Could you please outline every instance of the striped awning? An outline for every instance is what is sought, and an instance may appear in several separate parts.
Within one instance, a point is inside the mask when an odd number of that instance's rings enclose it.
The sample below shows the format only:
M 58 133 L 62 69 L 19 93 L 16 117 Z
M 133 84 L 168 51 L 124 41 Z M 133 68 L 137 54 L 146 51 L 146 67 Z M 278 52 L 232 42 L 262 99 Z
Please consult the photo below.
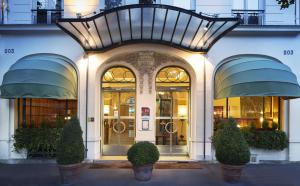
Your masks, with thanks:
M 288 98 L 295 98 L 300 97 L 300 87 L 297 81 L 297 77 L 293 73 L 289 67 L 276 60 L 262 57 L 242 57 L 238 58 L 235 58 L 227 61 L 217 69 L 215 77 L 215 99 L 227 98 L 230 97 L 253 96 L 280 96 Z
M 64 31 L 77 41 L 83 48 L 87 52 L 103 51 L 127 44 L 134 43 L 155 43 L 162 44 L 190 51 L 199 52 L 207 52 L 213 45 L 217 41 L 239 24 L 239 18 L 222 18 L 206 16 L 192 11 L 172 6 L 156 4 L 137 4 L 124 6 L 106 10 L 89 18 L 63 19 L 58 20 L 57 25 Z
M 10 68 L 4 75 L 2 84 L 0 88 L 1 94 L 1 98 L 11 99 L 16 98 L 42 98 L 65 99 L 77 99 L 77 75 L 75 70 L 71 64 L 71 61 L 66 58 L 57 55 L 47 54 L 38 54 L 34 55 L 28 56 L 19 60 L 14 64 Z

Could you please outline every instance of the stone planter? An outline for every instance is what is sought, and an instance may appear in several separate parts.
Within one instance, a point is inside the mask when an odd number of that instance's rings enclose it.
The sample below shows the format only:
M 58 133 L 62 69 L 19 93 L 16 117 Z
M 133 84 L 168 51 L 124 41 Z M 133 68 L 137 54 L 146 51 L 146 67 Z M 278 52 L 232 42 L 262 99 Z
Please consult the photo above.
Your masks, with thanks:
M 239 182 L 242 172 L 242 171 L 244 167 L 244 165 L 236 166 L 238 165 L 229 165 L 221 164 L 222 175 L 224 180 L 225 181 L 229 183 L 235 183 Z
M 77 178 L 80 173 L 82 168 L 83 168 L 83 164 L 81 163 L 77 163 L 79 164 L 63 165 L 58 165 L 59 170 L 60 174 L 60 177 L 62 185 L 71 185 L 75 183 L 76 183 Z
M 133 167 L 135 178 L 136 180 L 141 181 L 148 181 L 150 180 L 152 176 L 153 164 L 149 164 L 151 165 L 139 166 L 135 166 Z

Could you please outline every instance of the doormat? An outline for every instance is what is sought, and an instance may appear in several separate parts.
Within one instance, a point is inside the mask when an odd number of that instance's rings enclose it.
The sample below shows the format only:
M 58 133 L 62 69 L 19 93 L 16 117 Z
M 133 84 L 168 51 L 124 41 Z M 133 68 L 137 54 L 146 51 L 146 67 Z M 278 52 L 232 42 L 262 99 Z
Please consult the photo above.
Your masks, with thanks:
M 154 166 L 155 169 L 201 169 L 203 168 L 203 164 L 200 162 L 157 162 Z M 92 169 L 131 169 L 132 167 L 131 163 L 127 161 L 110 161 L 108 162 L 104 161 L 102 162 L 96 162 L 91 164 L 89 168 Z

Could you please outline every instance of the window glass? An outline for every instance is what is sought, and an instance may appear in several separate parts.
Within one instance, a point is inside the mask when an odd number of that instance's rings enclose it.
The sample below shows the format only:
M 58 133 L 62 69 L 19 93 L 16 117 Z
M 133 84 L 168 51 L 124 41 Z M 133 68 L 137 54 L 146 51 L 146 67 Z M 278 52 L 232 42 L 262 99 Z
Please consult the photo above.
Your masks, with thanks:
M 77 100 L 66 100 L 44 99 L 35 99 L 25 98 L 23 99 L 18 99 L 18 115 L 19 127 L 26 128 L 32 127 L 37 128 L 41 127 L 42 124 L 52 127 L 56 127 L 56 123 L 58 119 L 65 121 L 69 120 L 73 116 L 77 115 Z
M 221 120 L 226 118 L 231 117 L 236 119 L 240 127 L 248 127 L 253 125 L 257 128 L 262 128 L 262 122 L 267 121 L 271 127 L 272 121 L 280 125 L 282 129 L 282 120 L 281 113 L 283 113 L 280 107 L 282 100 L 278 97 L 274 97 L 268 96 L 266 97 L 239 97 L 220 99 L 214 101 L 214 114 L 215 126 Z

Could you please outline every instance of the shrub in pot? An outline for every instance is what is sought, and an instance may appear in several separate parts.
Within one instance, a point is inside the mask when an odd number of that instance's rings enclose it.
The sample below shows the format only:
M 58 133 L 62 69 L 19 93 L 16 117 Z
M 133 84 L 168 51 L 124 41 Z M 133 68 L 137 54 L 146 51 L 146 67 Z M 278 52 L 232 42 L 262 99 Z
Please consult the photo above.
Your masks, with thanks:
M 159 157 L 159 152 L 157 148 L 153 143 L 147 142 L 139 142 L 135 144 L 128 150 L 127 155 L 128 160 L 132 163 L 135 176 L 136 179 L 140 181 L 147 181 L 151 179 L 152 175 L 153 165 L 158 161 Z
M 216 151 L 216 158 L 221 164 L 222 171 L 223 177 L 226 182 L 230 182 L 234 183 L 239 181 L 244 165 L 250 161 L 250 152 L 249 147 L 242 133 L 238 127 L 235 120 L 231 118 L 226 122 L 224 122 L 223 129 L 218 130 L 215 134 L 213 138 L 213 143 L 215 147 Z
M 82 136 L 82 132 L 79 121 L 78 119 L 74 117 L 69 120 L 66 124 L 63 129 L 62 134 L 58 142 L 57 149 L 57 163 L 59 164 L 59 168 L 61 179 L 62 184 L 70 184 L 74 183 L 75 177 L 79 174 L 82 167 L 82 162 L 84 159 L 84 146 Z

